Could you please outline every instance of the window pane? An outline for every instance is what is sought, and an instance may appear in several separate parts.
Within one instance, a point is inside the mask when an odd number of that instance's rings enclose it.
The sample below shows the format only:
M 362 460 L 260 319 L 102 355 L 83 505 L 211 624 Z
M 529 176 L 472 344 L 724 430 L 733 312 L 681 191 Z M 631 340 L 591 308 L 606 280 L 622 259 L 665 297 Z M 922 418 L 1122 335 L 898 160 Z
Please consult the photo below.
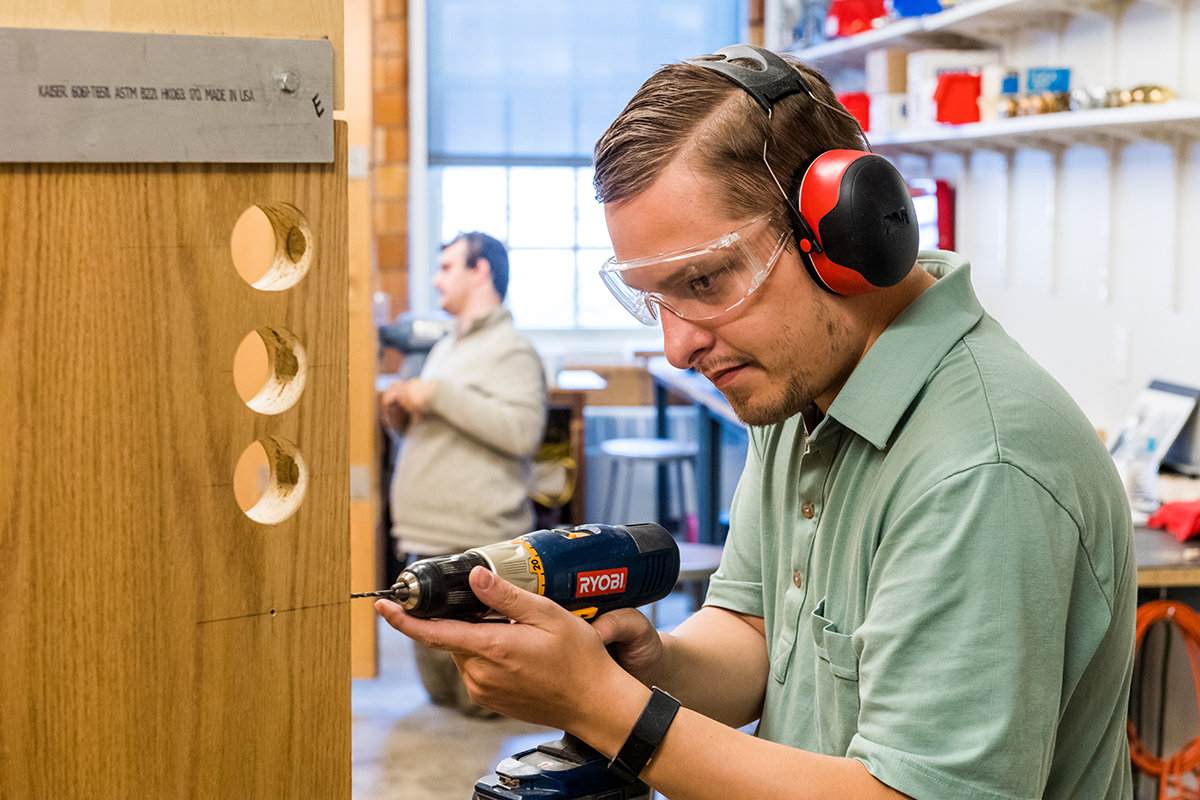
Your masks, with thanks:
M 520 327 L 542 329 L 601 328 L 639 329 L 640 325 L 609 295 L 597 275 L 599 265 L 612 251 L 602 206 L 595 198 L 591 168 L 584 166 L 593 155 L 594 144 L 647 77 L 660 65 L 706 53 L 738 40 L 747 0 L 606 0 L 596 3 L 550 0 L 440 0 L 428 4 L 428 83 L 430 239 L 448 240 L 461 230 L 482 230 L 507 243 L 513 264 L 508 303 Z M 529 166 L 544 157 L 564 166 Z
M 547 90 L 522 90 L 511 93 L 510 134 L 511 152 L 522 155 L 555 155 L 568 156 L 573 153 L 574 135 L 574 98 L 570 92 Z
M 508 150 L 503 134 L 505 127 L 505 93 L 497 89 L 447 90 L 431 98 L 429 106 L 431 121 L 430 129 L 435 139 L 429 143 L 432 151 L 476 155 L 502 155 Z
M 513 167 L 511 171 L 510 218 L 509 247 L 572 247 L 574 243 L 574 227 L 575 219 L 574 198 L 575 192 L 574 169 L 569 167 Z
M 575 327 L 575 314 L 574 303 L 575 287 L 574 254 L 570 249 L 548 250 L 512 249 L 510 253 L 510 279 L 507 304 L 513 314 L 516 327 L 526 329 L 570 329 Z
M 446 167 L 441 169 L 442 179 L 442 204 L 441 245 L 450 242 L 457 233 L 476 231 L 487 233 L 502 241 L 508 239 L 507 212 L 507 170 L 503 167 Z
M 602 204 L 597 201 L 593 184 L 594 170 L 590 168 L 577 169 L 577 199 L 578 227 L 577 238 L 579 247 L 610 248 L 611 245 Z
M 600 266 L 604 260 L 612 255 L 611 249 L 580 249 L 578 253 L 577 267 L 579 288 L 578 295 L 579 315 L 579 328 L 600 328 L 611 329 L 644 327 L 621 306 L 602 283 L 598 274 Z

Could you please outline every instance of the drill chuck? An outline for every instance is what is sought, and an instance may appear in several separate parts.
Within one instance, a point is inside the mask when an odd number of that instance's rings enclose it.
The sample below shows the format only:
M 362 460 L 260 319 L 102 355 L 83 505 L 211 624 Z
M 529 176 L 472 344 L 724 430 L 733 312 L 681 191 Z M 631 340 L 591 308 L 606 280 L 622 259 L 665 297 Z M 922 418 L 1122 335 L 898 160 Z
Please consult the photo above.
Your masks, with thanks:
M 486 617 L 491 611 L 472 593 L 467 579 L 475 565 L 489 569 L 519 587 L 547 597 L 586 618 L 620 607 L 634 607 L 660 600 L 672 590 L 679 573 L 679 548 L 668 532 L 656 523 L 645 523 L 625 526 L 585 525 L 574 528 L 539 530 L 507 542 L 472 549 L 458 555 L 434 557 L 415 561 L 402 572 L 389 594 L 413 616 L 425 618 L 450 618 L 474 621 Z
M 490 610 L 476 598 L 469 585 L 469 574 L 475 566 L 491 567 L 478 552 L 468 551 L 457 555 L 429 558 L 414 562 L 402 572 L 392 590 L 397 602 L 411 614 L 425 618 L 445 618 L 480 619 Z

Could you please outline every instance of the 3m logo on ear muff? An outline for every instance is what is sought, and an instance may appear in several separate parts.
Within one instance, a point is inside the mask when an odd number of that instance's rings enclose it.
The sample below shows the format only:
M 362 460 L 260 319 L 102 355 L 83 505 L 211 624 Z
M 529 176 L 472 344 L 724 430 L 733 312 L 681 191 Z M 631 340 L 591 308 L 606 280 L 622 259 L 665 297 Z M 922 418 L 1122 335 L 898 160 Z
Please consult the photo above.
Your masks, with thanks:
M 832 292 L 844 295 L 858 295 L 897 284 L 909 273 L 917 258 L 919 236 L 915 212 L 908 187 L 899 172 L 882 156 L 858 150 L 831 150 L 820 154 L 803 173 L 793 191 L 793 208 L 800 214 L 795 226 L 796 240 L 806 265 L 819 283 Z
M 911 223 L 907 208 L 900 208 L 890 214 L 883 216 L 883 222 L 885 229 L 885 233 L 889 234 Z

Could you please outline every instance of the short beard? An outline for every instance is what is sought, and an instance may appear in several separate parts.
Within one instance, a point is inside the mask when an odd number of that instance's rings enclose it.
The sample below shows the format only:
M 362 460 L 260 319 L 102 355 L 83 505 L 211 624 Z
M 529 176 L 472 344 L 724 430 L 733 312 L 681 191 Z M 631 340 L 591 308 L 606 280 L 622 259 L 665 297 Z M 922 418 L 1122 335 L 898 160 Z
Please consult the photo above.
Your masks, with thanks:
M 727 397 L 737 416 L 748 426 L 759 426 L 777 424 L 799 413 L 814 403 L 819 393 L 813 379 L 813 375 L 801 370 L 795 370 L 788 374 L 776 396 L 758 397 L 748 394 L 741 396 Z M 824 326 L 831 346 L 831 356 L 836 356 L 847 349 L 849 342 L 848 333 L 843 326 L 837 325 L 822 303 L 817 302 L 812 312 Z M 780 326 L 780 338 L 782 349 L 796 359 L 810 357 L 795 330 L 785 324 Z
M 783 389 L 781 396 L 770 398 L 762 405 L 754 405 L 752 397 L 727 397 L 737 417 L 748 426 L 764 426 L 782 422 L 798 413 L 813 402 L 811 387 L 802 384 L 798 377 L 793 375 L 788 380 Z

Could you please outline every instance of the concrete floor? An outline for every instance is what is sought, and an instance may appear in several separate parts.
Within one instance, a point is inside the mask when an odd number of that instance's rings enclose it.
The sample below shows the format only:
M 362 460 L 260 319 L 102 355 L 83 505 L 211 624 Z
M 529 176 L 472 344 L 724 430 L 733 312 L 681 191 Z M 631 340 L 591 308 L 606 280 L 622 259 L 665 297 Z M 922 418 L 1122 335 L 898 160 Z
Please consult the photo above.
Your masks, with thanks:
M 476 720 L 430 703 L 417 674 L 410 641 L 379 619 L 380 677 L 352 681 L 353 800 L 470 800 L 475 782 L 489 773 L 505 757 L 559 737 L 562 732 L 509 719 Z M 683 592 L 675 592 L 658 604 L 659 629 L 671 629 L 689 613 L 689 600 Z

